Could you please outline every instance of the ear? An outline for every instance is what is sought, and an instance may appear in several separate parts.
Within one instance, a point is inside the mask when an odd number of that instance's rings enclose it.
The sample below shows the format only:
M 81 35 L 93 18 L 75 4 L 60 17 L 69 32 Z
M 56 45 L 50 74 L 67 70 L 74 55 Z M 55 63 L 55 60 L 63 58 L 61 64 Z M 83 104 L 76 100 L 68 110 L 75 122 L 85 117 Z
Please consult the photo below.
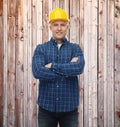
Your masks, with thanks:
M 68 22 L 67 27 L 68 31 L 70 28 L 70 24 Z
M 69 22 L 68 24 L 68 29 L 72 28 L 71 27 L 71 24 Z

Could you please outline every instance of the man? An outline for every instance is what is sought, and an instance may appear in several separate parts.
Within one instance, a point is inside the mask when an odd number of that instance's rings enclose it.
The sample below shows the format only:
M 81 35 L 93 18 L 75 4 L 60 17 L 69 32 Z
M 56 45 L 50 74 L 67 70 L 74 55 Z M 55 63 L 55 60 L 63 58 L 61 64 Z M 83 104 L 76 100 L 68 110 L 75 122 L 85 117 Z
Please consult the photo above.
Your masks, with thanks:
M 34 53 L 32 61 L 32 68 L 33 74 L 35 78 L 39 79 L 39 90 L 38 103 L 39 107 L 38 118 L 38 123 L 39 127 L 57 127 L 57 126 L 59 122 L 60 127 L 78 127 L 78 110 L 77 110 L 79 103 L 79 91 L 78 80 L 77 75 L 81 74 L 83 72 L 84 66 L 84 57 L 81 49 L 78 45 L 74 43 L 70 43 L 65 37 L 69 26 L 69 20 L 65 11 L 59 8 L 55 8 L 57 9 L 52 10 L 50 14 L 50 19 L 49 21 L 50 25 L 50 29 L 52 33 L 52 37 L 49 41 L 37 46 Z

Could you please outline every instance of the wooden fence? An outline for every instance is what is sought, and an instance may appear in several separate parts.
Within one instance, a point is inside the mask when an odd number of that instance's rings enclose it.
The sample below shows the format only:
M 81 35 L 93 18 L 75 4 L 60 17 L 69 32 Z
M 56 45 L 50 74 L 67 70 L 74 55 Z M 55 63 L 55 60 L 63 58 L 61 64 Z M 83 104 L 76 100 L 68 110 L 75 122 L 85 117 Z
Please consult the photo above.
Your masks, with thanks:
M 50 38 L 51 34 L 49 28 L 48 21 L 48 17 L 49 13 L 53 8 L 58 7 L 64 8 L 67 12 L 70 18 L 70 29 L 67 36 L 70 41 L 78 43 L 82 48 L 84 52 L 85 60 L 85 68 L 84 73 L 80 77 L 80 103 L 79 110 L 80 114 L 79 119 L 79 127 L 120 127 L 120 0 L 0 0 L 0 127 L 37 127 L 37 106 L 36 102 L 37 96 L 38 82 L 33 77 L 31 71 L 31 61 L 34 49 L 38 43 L 42 43 L 46 41 Z

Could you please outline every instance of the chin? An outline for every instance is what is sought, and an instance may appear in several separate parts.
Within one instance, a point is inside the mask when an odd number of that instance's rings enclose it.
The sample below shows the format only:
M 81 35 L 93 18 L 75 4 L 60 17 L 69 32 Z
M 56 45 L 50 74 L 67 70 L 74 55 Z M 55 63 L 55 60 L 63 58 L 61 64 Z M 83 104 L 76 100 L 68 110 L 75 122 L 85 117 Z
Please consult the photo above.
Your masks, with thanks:
M 56 39 L 60 39 L 60 40 L 66 37 L 63 36 L 61 37 L 56 37 Z
M 53 38 L 57 40 L 61 40 L 65 38 L 65 36 L 53 36 Z

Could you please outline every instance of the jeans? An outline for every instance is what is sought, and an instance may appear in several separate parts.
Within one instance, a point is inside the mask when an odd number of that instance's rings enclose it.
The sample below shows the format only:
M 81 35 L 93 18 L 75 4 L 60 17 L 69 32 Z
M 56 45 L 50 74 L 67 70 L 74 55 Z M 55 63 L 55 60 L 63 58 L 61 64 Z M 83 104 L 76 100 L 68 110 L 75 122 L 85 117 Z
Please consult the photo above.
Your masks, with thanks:
M 57 126 L 59 122 L 59 127 L 78 127 L 78 111 L 76 108 L 74 111 L 66 112 L 62 112 L 58 113 L 54 112 L 50 112 L 46 110 L 41 108 L 42 107 L 39 107 L 38 118 L 38 127 L 57 127 Z

